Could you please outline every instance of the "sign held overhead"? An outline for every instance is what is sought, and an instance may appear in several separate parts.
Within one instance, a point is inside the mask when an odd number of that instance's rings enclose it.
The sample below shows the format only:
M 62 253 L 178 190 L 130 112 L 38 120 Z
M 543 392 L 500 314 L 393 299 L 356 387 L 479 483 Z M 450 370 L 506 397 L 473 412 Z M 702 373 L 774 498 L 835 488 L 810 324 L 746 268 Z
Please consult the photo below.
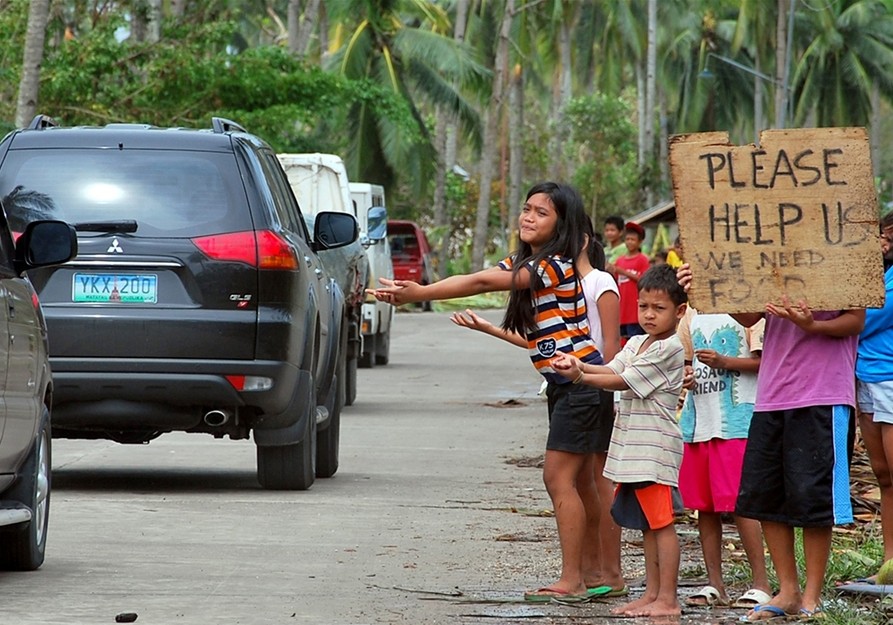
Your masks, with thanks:
M 669 155 L 674 197 L 684 260 L 691 266 L 692 280 L 689 296 L 693 306 L 703 312 L 763 312 L 767 303 L 781 304 L 785 294 L 793 304 L 804 299 L 814 311 L 877 307 L 884 304 L 883 264 L 878 237 L 878 213 L 867 132 L 862 128 L 818 128 L 762 131 L 760 145 L 731 146 L 726 132 L 696 133 L 671 137 Z

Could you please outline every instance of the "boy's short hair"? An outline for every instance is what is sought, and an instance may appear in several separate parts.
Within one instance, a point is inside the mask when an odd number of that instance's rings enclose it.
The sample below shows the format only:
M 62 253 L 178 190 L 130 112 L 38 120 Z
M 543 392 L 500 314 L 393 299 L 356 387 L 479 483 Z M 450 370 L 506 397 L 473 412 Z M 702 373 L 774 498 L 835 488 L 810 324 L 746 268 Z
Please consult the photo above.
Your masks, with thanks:
M 636 234 L 640 240 L 644 240 L 645 236 L 645 232 L 644 228 L 640 225 L 636 223 L 632 222 L 627 222 L 624 230 L 626 234 Z
M 612 215 L 605 218 L 604 223 L 606 225 L 614 225 L 619 231 L 623 231 L 625 226 L 624 219 L 618 215 Z
M 650 267 L 642 276 L 638 282 L 638 291 L 661 291 L 665 292 L 676 306 L 688 302 L 687 294 L 679 284 L 676 274 L 676 270 L 666 264 L 661 264 Z

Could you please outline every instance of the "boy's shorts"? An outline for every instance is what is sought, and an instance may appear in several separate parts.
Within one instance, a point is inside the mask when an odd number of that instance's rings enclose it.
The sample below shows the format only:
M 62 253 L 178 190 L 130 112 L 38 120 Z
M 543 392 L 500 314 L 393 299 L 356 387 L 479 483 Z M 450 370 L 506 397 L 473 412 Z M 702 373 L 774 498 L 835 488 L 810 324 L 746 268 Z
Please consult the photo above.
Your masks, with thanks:
M 854 442 L 855 426 L 852 409 L 848 406 L 815 406 L 777 411 L 754 412 L 748 438 L 735 514 L 764 521 L 772 521 L 796 527 L 826 527 L 853 522 L 849 483 L 849 466 Z
M 679 488 L 685 508 L 706 512 L 734 512 L 741 478 L 742 467 L 747 439 L 716 439 L 695 443 L 685 443 L 679 478 Z
M 622 527 L 643 531 L 661 529 L 674 523 L 676 514 L 682 512 L 682 502 L 677 488 L 667 485 L 650 482 L 641 482 L 637 483 L 622 483 L 617 485 L 611 509 L 611 514 L 615 522 Z
M 893 381 L 873 382 L 867 382 L 857 381 L 857 404 L 861 413 L 873 415 L 873 421 L 878 423 L 893 424 Z
M 586 454 L 606 451 L 609 443 L 613 419 L 607 420 L 603 418 L 600 398 L 601 390 L 584 384 L 550 384 L 546 390 L 549 416 L 549 430 L 546 446 L 547 450 Z

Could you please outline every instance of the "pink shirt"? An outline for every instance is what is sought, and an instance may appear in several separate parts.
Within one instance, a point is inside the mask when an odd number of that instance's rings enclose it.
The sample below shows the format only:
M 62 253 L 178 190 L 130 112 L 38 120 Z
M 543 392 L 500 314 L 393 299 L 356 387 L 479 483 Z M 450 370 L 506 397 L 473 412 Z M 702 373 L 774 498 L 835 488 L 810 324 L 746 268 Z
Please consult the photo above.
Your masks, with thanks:
M 767 314 L 762 356 L 757 381 L 755 411 L 771 411 L 825 405 L 844 405 L 855 406 L 854 372 L 858 336 L 840 338 L 807 333 L 792 322 Z M 841 311 L 825 312 L 812 312 L 815 320 L 826 320 L 838 317 Z

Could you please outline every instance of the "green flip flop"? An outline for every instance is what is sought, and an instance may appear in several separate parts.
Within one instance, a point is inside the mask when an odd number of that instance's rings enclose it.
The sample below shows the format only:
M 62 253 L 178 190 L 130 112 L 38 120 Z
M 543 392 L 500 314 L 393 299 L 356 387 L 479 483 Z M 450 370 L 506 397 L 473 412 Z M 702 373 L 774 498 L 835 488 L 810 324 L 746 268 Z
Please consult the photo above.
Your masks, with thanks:
M 616 589 L 609 585 L 604 585 L 602 586 L 587 588 L 587 595 L 591 598 L 606 598 L 627 596 L 629 593 L 629 588 L 625 584 L 621 589 Z

